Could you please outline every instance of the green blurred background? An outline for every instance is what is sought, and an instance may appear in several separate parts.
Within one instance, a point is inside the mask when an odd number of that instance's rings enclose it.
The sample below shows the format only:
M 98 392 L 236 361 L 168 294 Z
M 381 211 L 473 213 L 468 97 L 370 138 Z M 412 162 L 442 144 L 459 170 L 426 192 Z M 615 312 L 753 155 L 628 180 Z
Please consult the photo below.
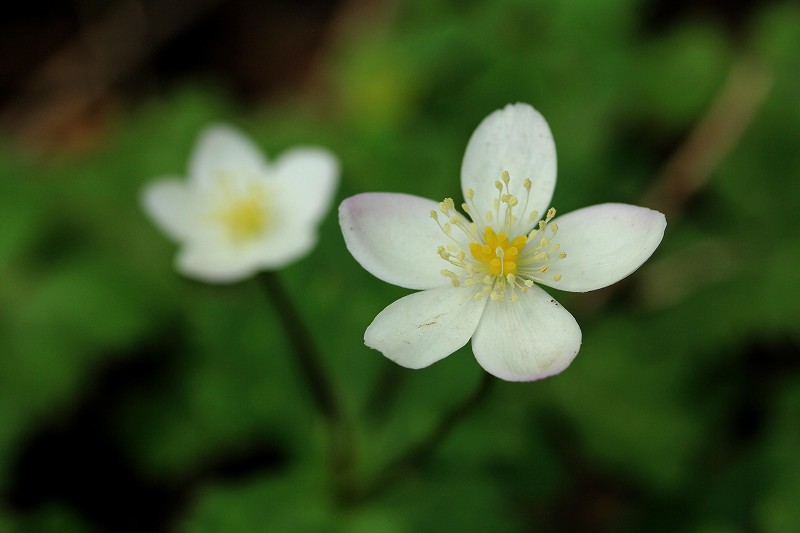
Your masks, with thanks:
M 408 532 L 603 531 L 793 532 L 800 530 L 800 130 L 800 7 L 791 2 L 625 0 L 365 1 L 213 1 L 182 2 L 73 0 L 9 5 L 0 27 L 0 532 L 152 531 L 221 532 L 284 531 Z M 182 278 L 171 269 L 175 248 L 145 217 L 137 204 L 140 187 L 158 175 L 183 173 L 196 135 L 208 122 L 229 121 L 246 130 L 271 157 L 294 144 L 322 144 L 339 155 L 343 170 L 337 201 L 362 191 L 401 191 L 432 198 L 459 197 L 459 166 L 468 137 L 484 115 L 517 100 L 534 104 L 550 122 L 559 155 L 559 181 L 552 204 L 561 212 L 612 200 L 665 210 L 669 225 L 662 245 L 644 267 L 616 288 L 583 295 L 552 292 L 577 318 L 585 333 L 580 355 L 562 375 L 532 384 L 496 383 L 488 397 L 453 430 L 433 454 L 371 499 L 343 508 L 328 493 L 325 428 L 298 373 L 275 313 L 255 280 L 227 286 L 207 286 Z M 370 480 L 382 466 L 429 433 L 442 416 L 474 391 L 482 372 L 467 348 L 423 371 L 402 370 L 362 344 L 362 332 L 381 308 L 408 292 L 381 282 L 362 270 L 345 249 L 332 206 L 313 254 L 278 273 L 304 318 L 354 422 L 358 480 Z

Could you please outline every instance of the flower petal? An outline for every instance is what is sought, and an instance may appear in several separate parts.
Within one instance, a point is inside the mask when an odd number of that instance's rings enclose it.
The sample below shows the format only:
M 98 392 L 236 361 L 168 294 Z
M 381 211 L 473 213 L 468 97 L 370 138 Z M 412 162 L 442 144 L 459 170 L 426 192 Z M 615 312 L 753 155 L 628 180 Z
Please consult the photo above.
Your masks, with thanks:
M 258 270 L 271 270 L 281 268 L 301 258 L 311 252 L 317 241 L 317 235 L 316 228 L 307 225 L 286 225 L 268 233 L 261 241 L 254 243 L 253 260 Z
M 626 204 L 606 203 L 580 209 L 554 219 L 558 226 L 558 232 L 553 242 L 560 243 L 560 250 L 566 254 L 566 258 L 550 262 L 547 279 L 552 280 L 554 276 L 561 275 L 560 281 L 543 281 L 542 283 L 565 291 L 584 292 L 608 286 L 628 276 L 649 258 L 662 240 L 666 224 L 665 216 L 658 211 Z
M 468 142 L 461 169 L 461 186 L 466 198 L 466 189 L 474 189 L 474 200 L 481 217 L 494 208 L 492 202 L 499 196 L 495 184 L 505 170 L 510 174 L 509 190 L 524 207 L 527 195 L 523 185 L 525 178 L 530 178 L 532 186 L 527 210 L 519 212 L 518 216 L 524 231 L 533 225 L 526 223 L 528 213 L 537 210 L 541 217 L 549 205 L 556 184 L 556 155 L 554 142 L 549 126 L 541 114 L 528 104 L 518 103 L 493 112 L 480 123 Z
M 500 302 L 491 301 L 487 306 L 472 340 L 472 348 L 478 362 L 486 371 L 502 379 L 510 381 L 531 381 L 558 374 L 568 366 L 577 354 L 581 343 L 581 330 L 572 315 L 542 289 L 534 286 L 526 293 L 521 295 L 517 302 L 504 301 Z
M 157 180 L 145 186 L 141 196 L 141 203 L 144 210 L 156 223 L 163 232 L 176 241 L 181 241 L 189 237 L 193 232 L 197 222 L 197 210 L 195 194 L 182 182 L 175 178 Z
M 404 367 L 415 369 L 423 368 L 449 355 L 465 345 L 474 332 L 486 303 L 486 298 L 479 301 L 474 300 L 474 291 L 465 288 L 445 287 L 414 293 L 396 301 L 384 309 L 373 321 L 365 332 L 365 345 L 380 351 L 388 358 Z
M 293 226 L 283 225 L 266 233 L 260 239 L 247 242 L 239 242 L 231 241 L 220 228 L 208 225 L 200 227 L 186 242 L 177 257 L 176 268 L 186 276 L 210 283 L 232 283 L 248 277 L 262 270 L 274 270 L 284 267 L 309 253 L 317 242 L 317 235 L 313 228 L 306 226 Z
M 222 247 L 217 244 L 196 242 L 183 247 L 179 252 L 176 259 L 176 270 L 187 276 L 208 283 L 230 283 L 238 281 L 252 275 L 257 270 L 252 249 L 247 250 L 230 247 Z
M 228 179 L 236 180 L 241 176 L 255 177 L 263 174 L 266 164 L 265 159 L 258 147 L 240 131 L 230 126 L 221 124 L 207 127 L 201 133 L 196 143 L 189 161 L 189 179 L 202 186 L 214 183 L 219 177 L 224 176 Z
M 339 173 L 339 165 L 335 156 L 330 152 L 321 148 L 303 147 L 289 150 L 276 160 L 273 169 L 275 183 L 280 189 L 280 206 L 285 207 L 286 215 L 296 218 L 300 221 L 315 224 L 324 216 L 330 205 L 335 191 Z
M 339 208 L 339 219 L 347 248 L 356 260 L 368 271 L 384 281 L 407 288 L 416 289 L 428 289 L 451 284 L 448 279 L 440 274 L 441 270 L 449 266 L 437 253 L 438 247 L 445 243 L 446 237 L 430 217 L 430 211 L 438 209 L 439 205 L 434 201 L 411 195 L 396 193 L 364 193 L 346 199 Z

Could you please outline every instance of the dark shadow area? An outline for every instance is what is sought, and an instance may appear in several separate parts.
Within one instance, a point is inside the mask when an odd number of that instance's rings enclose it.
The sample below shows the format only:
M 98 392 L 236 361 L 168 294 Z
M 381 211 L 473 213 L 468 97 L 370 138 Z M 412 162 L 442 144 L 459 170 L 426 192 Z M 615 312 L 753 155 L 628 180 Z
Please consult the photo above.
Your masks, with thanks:
M 117 354 L 109 365 L 97 373 L 94 387 L 87 387 L 85 395 L 73 409 L 46 423 L 20 446 L 20 455 L 12 473 L 8 502 L 11 509 L 23 514 L 36 512 L 43 506 L 56 503 L 72 509 L 88 523 L 104 531 L 116 532 L 169 531 L 199 486 L 213 481 L 231 481 L 278 470 L 288 462 L 288 455 L 273 442 L 253 443 L 244 448 L 237 442 L 235 450 L 218 454 L 212 462 L 203 465 L 182 479 L 170 484 L 161 480 L 149 479 L 124 452 L 124 447 L 115 431 L 117 418 L 128 398 L 174 380 L 174 358 L 180 349 L 180 328 L 171 324 L 161 335 L 125 354 Z

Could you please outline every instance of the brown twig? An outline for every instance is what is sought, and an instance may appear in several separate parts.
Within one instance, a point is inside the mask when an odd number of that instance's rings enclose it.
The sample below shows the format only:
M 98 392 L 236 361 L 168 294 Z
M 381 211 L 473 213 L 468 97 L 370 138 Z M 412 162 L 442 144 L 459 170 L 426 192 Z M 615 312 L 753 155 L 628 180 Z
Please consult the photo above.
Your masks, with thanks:
M 197 0 L 190 2 L 147 2 L 130 0 L 119 4 L 105 15 L 79 33 L 75 38 L 45 60 L 23 85 L 19 95 L 0 112 L 0 124 L 16 132 L 19 137 L 39 146 L 52 142 L 59 133 L 108 95 L 112 87 L 146 60 L 152 52 L 222 0 Z
M 688 202 L 707 184 L 714 171 L 741 139 L 767 95 L 771 86 L 771 76 L 767 70 L 750 57 L 744 57 L 734 63 L 724 84 L 706 112 L 699 120 L 684 141 L 666 161 L 651 187 L 642 196 L 640 204 L 663 212 L 671 224 L 678 218 Z M 631 277 L 609 287 L 587 294 L 576 303 L 576 313 L 589 316 L 600 309 L 613 294 L 629 284 Z
M 651 188 L 643 196 L 641 204 L 660 210 L 670 217 L 678 215 L 690 199 L 705 186 L 714 171 L 740 140 L 766 97 L 771 86 L 771 77 L 766 69 L 749 57 L 745 57 L 734 63 L 724 84 L 705 114 L 697 123 L 685 140 L 666 162 Z

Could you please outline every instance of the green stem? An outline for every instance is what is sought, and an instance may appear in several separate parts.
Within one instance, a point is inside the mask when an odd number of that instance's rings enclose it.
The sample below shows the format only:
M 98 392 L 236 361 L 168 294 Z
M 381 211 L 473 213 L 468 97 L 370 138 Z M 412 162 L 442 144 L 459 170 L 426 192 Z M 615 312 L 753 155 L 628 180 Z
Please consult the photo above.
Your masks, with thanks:
M 365 500 L 375 496 L 382 492 L 393 482 L 409 471 L 423 464 L 449 435 L 453 429 L 477 407 L 481 404 L 490 391 L 496 379 L 488 373 L 483 372 L 477 388 L 467 397 L 447 413 L 431 431 L 426 437 L 382 469 L 375 478 L 372 484 L 361 493 L 361 500 Z
M 284 289 L 277 275 L 273 272 L 261 272 L 257 278 L 268 295 L 283 326 L 295 354 L 295 360 L 312 397 L 313 404 L 325 422 L 329 433 L 329 449 L 335 496 L 344 504 L 350 501 L 354 492 L 353 463 L 353 434 L 351 425 L 340 400 L 322 364 L 319 355 L 312 342 L 312 338 L 289 296 Z

